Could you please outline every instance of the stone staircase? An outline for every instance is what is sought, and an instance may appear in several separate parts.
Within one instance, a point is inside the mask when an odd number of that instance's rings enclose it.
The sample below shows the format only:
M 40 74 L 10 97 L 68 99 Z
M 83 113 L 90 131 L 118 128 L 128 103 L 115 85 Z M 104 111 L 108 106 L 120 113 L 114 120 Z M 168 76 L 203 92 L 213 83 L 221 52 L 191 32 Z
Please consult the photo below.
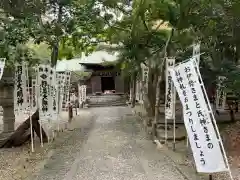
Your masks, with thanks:
M 126 106 L 126 97 L 125 95 L 115 94 L 105 94 L 101 95 L 96 95 L 88 96 L 88 107 L 101 107 L 118 106 Z

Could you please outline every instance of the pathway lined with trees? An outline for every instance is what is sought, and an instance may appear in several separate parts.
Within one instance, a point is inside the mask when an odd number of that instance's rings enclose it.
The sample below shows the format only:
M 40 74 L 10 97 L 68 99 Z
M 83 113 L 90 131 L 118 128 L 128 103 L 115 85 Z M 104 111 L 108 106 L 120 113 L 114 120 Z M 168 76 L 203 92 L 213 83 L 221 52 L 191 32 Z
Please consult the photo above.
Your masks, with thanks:
M 145 134 L 142 130 L 140 124 L 132 114 L 131 110 L 127 107 L 108 107 L 104 108 L 94 108 L 89 110 L 90 114 L 94 116 L 94 118 L 81 119 L 81 122 L 74 122 L 82 125 L 79 127 L 73 126 L 77 129 L 73 129 L 73 136 L 64 143 L 61 148 L 56 149 L 51 158 L 46 163 L 43 169 L 38 172 L 35 177 L 29 177 L 29 180 L 46 180 L 50 179 L 57 180 L 66 180 L 70 179 L 75 180 L 97 180 L 95 179 L 104 180 L 113 179 L 118 180 L 122 179 L 127 180 L 157 180 L 161 179 L 168 180 L 185 180 L 185 176 L 181 174 L 175 165 L 168 156 L 164 154 L 164 150 L 157 149 L 153 143 L 146 138 Z M 78 121 L 77 117 L 74 121 Z
M 145 119 L 150 128 L 155 139 L 157 125 L 160 121 L 159 114 L 163 113 L 159 107 L 165 94 L 162 90 L 162 84 L 164 84 L 165 61 L 166 57 L 175 57 L 178 63 L 192 56 L 192 44 L 201 42 L 201 52 L 205 52 L 200 59 L 200 68 L 206 88 L 210 91 L 216 86 L 216 82 L 219 76 L 225 76 L 225 91 L 233 95 L 228 101 L 228 109 L 223 114 L 229 114 L 229 118 L 234 124 L 237 119 L 234 106 L 231 99 L 239 101 L 240 75 L 239 70 L 240 48 L 240 37 L 239 33 L 240 27 L 240 0 L 223 0 L 215 1 L 203 0 L 199 1 L 191 0 L 135 0 L 131 1 L 125 0 L 46 0 L 37 0 L 33 1 L 25 0 L 1 0 L 0 5 L 0 57 L 6 58 L 6 72 L 12 71 L 15 63 L 24 60 L 29 62 L 31 66 L 39 63 L 48 62 L 54 67 L 58 59 L 68 59 L 80 57 L 82 52 L 88 53 L 100 49 L 119 53 L 119 67 L 122 71 L 125 79 L 131 83 L 132 97 L 131 106 L 135 106 L 136 81 L 141 74 L 141 63 L 145 65 L 149 70 L 148 89 L 144 89 L 144 103 L 147 114 Z M 227 139 L 231 142 L 238 141 L 239 132 L 235 132 L 234 136 L 230 134 L 226 137 L 233 137 L 235 140 Z M 39 48 L 46 48 L 41 55 Z M 239 157 L 239 153 L 235 153 L 233 157 Z M 116 47 L 108 46 L 115 43 Z M 11 92 L 11 86 L 8 91 Z

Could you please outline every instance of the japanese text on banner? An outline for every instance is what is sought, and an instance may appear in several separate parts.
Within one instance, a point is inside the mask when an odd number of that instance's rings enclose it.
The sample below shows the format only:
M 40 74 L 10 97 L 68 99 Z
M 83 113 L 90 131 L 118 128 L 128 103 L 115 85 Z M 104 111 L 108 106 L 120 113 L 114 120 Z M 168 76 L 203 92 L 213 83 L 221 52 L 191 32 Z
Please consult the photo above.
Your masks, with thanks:
M 226 98 L 226 94 L 225 89 L 223 83 L 226 78 L 227 77 L 221 76 L 219 76 L 218 81 L 216 96 L 216 109 L 220 111 L 224 111 L 225 110 Z
M 205 100 L 203 92 L 202 87 L 199 81 L 199 75 L 195 68 L 197 68 L 195 59 L 191 59 L 191 60 L 185 63 L 181 64 L 177 66 L 171 70 L 171 74 L 178 93 L 183 107 L 184 119 L 185 126 L 188 134 L 189 139 L 196 165 L 197 171 L 207 173 L 219 172 L 228 170 L 224 160 L 224 157 L 222 153 L 220 143 L 219 145 L 220 139 L 218 139 L 211 120 L 210 113 L 211 113 Z
M 165 95 L 166 93 L 165 102 L 165 118 L 168 119 L 173 119 L 174 114 L 175 96 L 175 88 L 173 83 L 171 77 L 170 73 L 169 68 L 173 67 L 175 63 L 175 59 L 167 59 L 166 62 L 166 90 Z

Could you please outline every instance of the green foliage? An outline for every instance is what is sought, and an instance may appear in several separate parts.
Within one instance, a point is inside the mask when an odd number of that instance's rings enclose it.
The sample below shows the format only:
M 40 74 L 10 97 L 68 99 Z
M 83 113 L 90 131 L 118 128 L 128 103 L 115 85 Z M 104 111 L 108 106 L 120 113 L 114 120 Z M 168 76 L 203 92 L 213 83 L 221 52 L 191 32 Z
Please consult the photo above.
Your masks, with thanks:
M 120 45 L 113 48 L 107 48 L 110 50 L 119 52 L 119 62 L 118 66 L 125 70 L 125 74 L 132 74 L 140 71 L 140 64 L 144 62 L 149 63 L 156 68 L 162 65 L 162 59 L 166 56 L 175 56 L 178 62 L 190 57 L 192 53 L 192 43 L 201 41 L 201 51 L 206 53 L 201 58 L 200 66 L 206 84 L 216 83 L 216 76 L 223 75 L 227 77 L 227 82 L 230 91 L 240 88 L 238 66 L 240 55 L 240 36 L 239 32 L 240 28 L 240 1 L 236 0 L 227 1 L 223 0 L 215 0 L 211 1 L 205 0 L 198 1 L 194 0 L 133 0 L 131 6 L 127 0 L 55 0 L 48 1 L 36 0 L 33 1 L 27 0 L 18 1 L 16 0 L 2 0 L 0 3 L 1 12 L 0 10 L 0 55 L 8 58 L 10 63 L 15 59 L 29 58 L 33 60 L 50 58 L 54 65 L 58 59 L 69 59 L 81 56 L 82 52 L 89 53 L 97 49 L 99 43 L 103 42 Z M 31 39 L 38 45 L 24 46 Z
M 31 19 L 27 18 L 23 19 L 16 19 L 10 18 L 2 14 L 3 13 L 1 10 L 0 15 L 1 19 L 0 20 L 1 25 L 0 26 L 0 57 L 3 57 L 7 59 L 7 67 L 12 68 L 15 63 L 15 62 L 19 62 L 23 60 L 27 61 L 31 64 L 33 64 L 38 63 L 39 59 L 35 57 L 35 53 L 24 44 L 28 41 L 30 37 L 29 24 L 31 23 Z

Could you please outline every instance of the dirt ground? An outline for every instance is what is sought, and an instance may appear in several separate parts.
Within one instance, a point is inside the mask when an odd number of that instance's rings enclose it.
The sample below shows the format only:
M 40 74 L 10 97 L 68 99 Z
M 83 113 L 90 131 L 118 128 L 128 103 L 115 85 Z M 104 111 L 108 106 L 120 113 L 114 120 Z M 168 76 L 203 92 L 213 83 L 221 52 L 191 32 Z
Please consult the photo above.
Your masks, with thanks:
M 218 125 L 220 130 L 220 133 L 222 137 L 223 143 L 228 159 L 230 167 L 234 180 L 240 180 L 240 122 L 235 122 L 237 123 L 231 124 Z M 177 143 L 177 152 L 179 148 L 179 151 L 183 156 L 185 153 L 186 157 L 185 164 L 190 167 L 194 167 L 195 165 L 191 149 L 186 147 L 186 141 L 182 141 Z M 229 173 L 225 172 L 221 173 L 219 173 L 213 174 L 213 180 L 230 180 Z
M 0 152 L 0 180 L 23 180 L 30 174 L 36 171 L 38 166 L 47 158 L 49 152 L 48 150 L 48 146 L 46 145 L 42 148 L 41 149 L 40 144 L 36 144 L 36 151 L 35 153 L 31 153 L 29 144 L 24 146 L 24 147 L 8 149 L 1 149 Z
M 48 144 L 47 142 L 42 148 L 41 146 L 39 138 L 35 137 L 34 141 L 35 145 L 35 152 L 31 153 L 31 146 L 30 142 L 21 147 L 5 149 L 0 149 L 0 180 L 25 180 L 30 175 L 35 173 L 44 166 L 45 162 L 49 159 L 54 151 L 54 149 L 58 147 L 63 141 L 71 135 L 72 131 L 71 132 L 72 125 L 70 124 L 66 130 L 55 133 L 55 140 Z M 63 122 L 67 122 L 67 112 L 62 112 L 61 117 Z M 84 110 L 80 112 L 83 118 L 89 114 Z M 21 122 L 20 120 L 15 123 L 17 127 Z M 63 123 L 62 126 L 66 126 Z M 0 125 L 0 131 L 2 128 Z M 74 118 L 73 121 L 74 124 Z
M 220 127 L 221 133 L 223 140 L 224 145 L 229 161 L 231 168 L 232 174 L 233 174 L 235 179 L 238 180 L 240 179 L 240 122 L 237 122 L 233 124 L 224 125 L 224 127 L 221 127 L 221 124 Z
M 231 171 L 234 178 L 234 180 L 240 180 L 240 121 L 236 121 L 238 122 L 231 124 L 233 123 L 225 124 L 227 123 L 222 124 L 218 124 L 219 129 L 221 134 L 224 146 L 228 159 L 230 166 Z M 186 147 L 186 140 L 182 141 L 181 141 L 176 144 L 177 152 L 183 156 L 185 160 L 184 164 L 190 168 L 194 167 L 195 165 L 194 160 L 191 154 L 192 154 L 191 149 Z M 224 173 L 213 174 L 213 180 L 230 180 L 229 175 L 230 174 L 224 172 Z M 217 118 L 217 121 L 227 121 L 230 116 L 226 115 L 225 114 L 223 118 L 222 116 Z M 143 110 L 138 106 L 136 106 L 134 112 L 139 112 Z M 187 132 L 180 132 L 181 134 L 185 134 Z M 142 113 L 146 116 L 146 111 Z M 173 148 L 170 145 L 169 149 Z M 183 131 L 185 131 L 185 128 L 183 128 Z M 172 144 L 170 140 L 169 144 Z M 178 136 L 178 134 L 175 135 Z
M 35 143 L 35 152 L 31 153 L 30 147 L 30 143 L 22 147 L 9 149 L 0 149 L 0 180 L 23 180 L 27 178 L 31 174 L 35 173 L 45 165 L 46 160 L 48 160 L 51 156 L 55 148 L 56 148 L 71 134 L 71 130 L 65 130 L 64 132 L 60 132 L 56 137 L 54 142 L 49 144 L 45 144 L 44 147 L 40 146 L 38 138 L 36 138 Z M 231 170 L 235 180 L 240 180 L 240 150 L 239 152 L 240 146 L 240 121 L 234 124 L 222 125 L 219 126 L 223 140 L 224 145 L 229 161 L 231 168 Z M 226 172 L 221 174 L 217 174 L 213 175 L 213 180 L 227 180 L 230 178 Z M 185 151 L 182 152 L 187 154 L 187 149 L 185 146 L 186 141 L 182 141 L 177 144 L 177 148 L 181 148 Z M 194 167 L 193 159 L 189 155 L 189 159 L 186 159 L 186 163 L 190 167 Z M 85 110 L 85 116 L 87 113 Z

